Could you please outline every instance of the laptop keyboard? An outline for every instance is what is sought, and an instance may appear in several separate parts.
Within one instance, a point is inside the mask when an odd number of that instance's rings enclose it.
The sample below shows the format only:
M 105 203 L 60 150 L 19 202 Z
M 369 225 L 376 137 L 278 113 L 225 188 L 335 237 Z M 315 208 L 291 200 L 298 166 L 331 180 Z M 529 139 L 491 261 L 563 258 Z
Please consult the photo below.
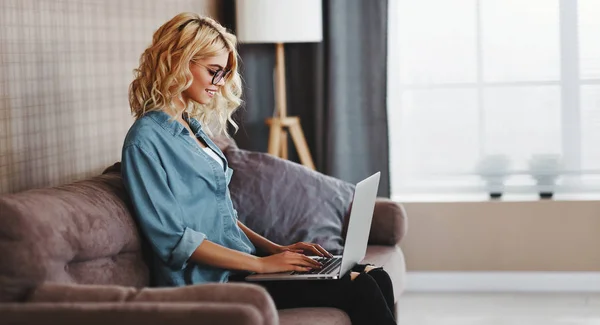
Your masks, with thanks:
M 341 263 L 342 258 L 340 257 L 324 258 L 326 257 L 319 257 L 314 259 L 324 265 L 321 269 L 312 269 L 308 271 L 303 271 L 301 272 L 295 271 L 290 274 L 327 274 L 336 269 Z

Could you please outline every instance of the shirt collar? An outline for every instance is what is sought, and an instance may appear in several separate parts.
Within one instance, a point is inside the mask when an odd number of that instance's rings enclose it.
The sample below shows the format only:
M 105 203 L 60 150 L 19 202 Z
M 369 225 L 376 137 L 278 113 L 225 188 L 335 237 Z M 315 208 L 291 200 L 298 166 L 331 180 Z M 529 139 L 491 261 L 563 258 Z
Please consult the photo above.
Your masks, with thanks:
M 186 129 L 183 125 L 177 121 L 172 119 L 171 115 L 168 114 L 162 111 L 150 111 L 145 114 L 155 121 L 162 127 L 176 136 L 182 133 Z M 194 133 L 195 136 L 202 128 L 200 123 L 196 119 L 192 118 L 187 119 L 187 114 L 183 117 L 188 122 L 190 127 Z
M 188 123 L 188 124 L 196 137 L 197 136 L 202 128 L 201 123 L 197 120 L 194 118 L 192 118 L 188 117 L 188 114 L 184 114 L 183 117 Z

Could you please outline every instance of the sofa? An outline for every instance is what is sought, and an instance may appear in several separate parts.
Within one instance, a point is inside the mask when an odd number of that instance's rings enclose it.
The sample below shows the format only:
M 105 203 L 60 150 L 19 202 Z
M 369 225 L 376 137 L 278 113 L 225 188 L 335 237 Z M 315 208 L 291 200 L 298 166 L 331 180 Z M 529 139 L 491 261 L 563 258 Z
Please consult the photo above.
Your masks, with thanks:
M 327 324 L 351 324 L 347 314 L 334 308 L 302 308 L 278 310 L 267 292 L 258 285 L 242 283 L 207 284 L 173 288 L 152 287 L 148 258 L 148 247 L 140 234 L 132 214 L 132 210 L 117 164 L 100 175 L 73 183 L 50 188 L 34 189 L 19 193 L 0 195 L 0 324 L 115 324 L 136 323 L 149 325 L 171 323 L 180 325 L 191 324 L 266 324 L 274 325 Z M 377 198 L 365 262 L 383 266 L 392 278 L 396 302 L 403 293 L 405 282 L 405 261 L 398 244 L 406 231 L 406 216 L 402 206 L 387 199 Z

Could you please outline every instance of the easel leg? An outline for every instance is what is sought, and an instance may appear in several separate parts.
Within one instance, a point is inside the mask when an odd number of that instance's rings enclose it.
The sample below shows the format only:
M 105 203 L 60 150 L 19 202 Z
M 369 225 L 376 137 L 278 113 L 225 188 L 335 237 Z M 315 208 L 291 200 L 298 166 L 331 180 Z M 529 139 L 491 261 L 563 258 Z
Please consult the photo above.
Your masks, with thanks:
M 280 144 L 281 148 L 280 157 L 287 160 L 288 158 L 288 139 L 287 132 L 283 127 L 282 129 L 280 139 Z
M 298 152 L 301 163 L 307 167 L 316 170 L 307 144 L 302 130 L 298 121 L 297 123 L 293 123 L 289 128 L 292 138 Z
M 268 147 L 268 153 L 275 156 L 279 157 L 279 153 L 281 148 L 280 139 L 282 129 L 280 120 L 274 119 L 271 121 L 270 130 L 269 140 Z

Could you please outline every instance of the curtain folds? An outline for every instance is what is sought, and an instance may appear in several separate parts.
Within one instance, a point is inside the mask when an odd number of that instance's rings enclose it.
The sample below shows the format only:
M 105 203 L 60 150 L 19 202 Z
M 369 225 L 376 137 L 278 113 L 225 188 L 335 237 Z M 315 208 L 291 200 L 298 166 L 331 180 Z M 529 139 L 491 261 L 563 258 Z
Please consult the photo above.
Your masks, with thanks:
M 286 76 L 288 115 L 300 117 L 303 130 L 317 169 L 325 174 L 350 182 L 355 183 L 378 171 L 382 172 L 379 196 L 390 196 L 387 109 L 386 105 L 387 89 L 387 14 L 388 0 L 324 0 L 323 5 L 323 22 L 324 38 L 322 43 L 307 43 L 285 44 Z M 265 152 L 267 149 L 269 131 L 263 120 L 272 115 L 274 108 L 273 69 L 275 62 L 275 44 L 240 44 L 241 72 L 244 83 L 244 105 L 238 112 L 236 120 L 240 122 L 240 129 L 235 138 L 241 148 Z M 222 8 L 224 25 L 235 31 L 235 1 L 226 1 Z M 290 160 L 299 161 L 293 148 L 290 152 Z

